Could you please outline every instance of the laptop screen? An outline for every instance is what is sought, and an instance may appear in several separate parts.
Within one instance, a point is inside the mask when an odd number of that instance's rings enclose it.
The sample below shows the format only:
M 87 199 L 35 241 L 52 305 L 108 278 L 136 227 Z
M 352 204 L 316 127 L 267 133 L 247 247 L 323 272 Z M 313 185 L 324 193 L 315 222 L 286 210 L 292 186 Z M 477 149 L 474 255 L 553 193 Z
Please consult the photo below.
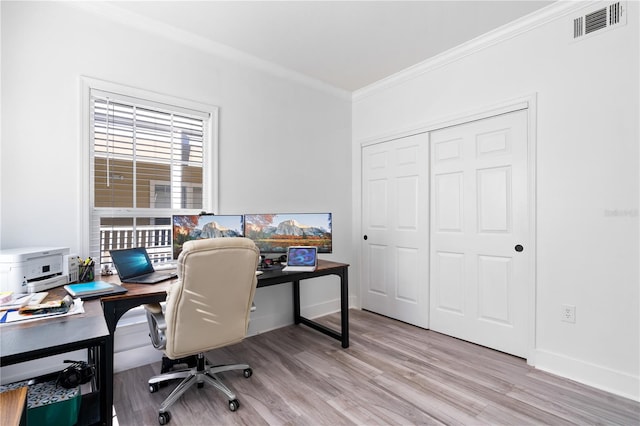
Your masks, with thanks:
M 135 248 L 119 250 L 114 250 L 110 251 L 111 257 L 121 279 L 125 279 L 145 274 L 155 272 L 145 248 L 140 246 L 139 248 Z
M 287 264 L 289 266 L 317 266 L 317 247 L 288 247 Z

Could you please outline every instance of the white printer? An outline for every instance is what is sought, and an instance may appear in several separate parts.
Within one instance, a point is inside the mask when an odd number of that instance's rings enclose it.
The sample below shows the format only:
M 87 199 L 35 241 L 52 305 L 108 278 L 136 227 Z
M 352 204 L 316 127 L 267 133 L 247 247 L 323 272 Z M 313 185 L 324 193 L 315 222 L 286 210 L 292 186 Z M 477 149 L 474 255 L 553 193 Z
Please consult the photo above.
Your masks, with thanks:
M 72 282 L 70 279 L 77 280 L 77 255 L 72 260 L 68 248 L 52 247 L 23 247 L 25 248 L 4 249 L 0 251 L 0 291 L 12 291 L 16 293 L 32 293 L 45 290 Z M 69 267 L 74 261 L 76 265 L 75 272 Z

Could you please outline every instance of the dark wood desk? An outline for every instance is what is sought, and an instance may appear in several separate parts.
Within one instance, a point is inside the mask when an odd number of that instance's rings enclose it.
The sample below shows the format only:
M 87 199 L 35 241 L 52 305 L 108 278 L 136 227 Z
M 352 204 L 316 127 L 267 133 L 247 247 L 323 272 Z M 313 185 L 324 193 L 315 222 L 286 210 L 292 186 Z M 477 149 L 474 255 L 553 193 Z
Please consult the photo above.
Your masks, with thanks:
M 92 423 L 97 422 L 110 425 L 112 420 L 112 399 L 107 399 L 112 392 L 113 369 L 108 369 L 108 359 L 113 359 L 113 351 L 109 352 L 109 342 L 113 341 L 107 327 L 103 312 L 99 301 L 86 301 L 84 305 L 85 313 L 63 317 L 53 317 L 35 321 L 10 323 L 0 326 L 0 333 L 2 341 L 0 352 L 0 366 L 15 364 L 49 356 L 85 349 L 97 350 L 97 379 L 99 390 L 99 419 L 91 419 L 91 413 L 84 413 L 89 416 L 87 422 Z M 83 396 L 83 405 L 87 405 L 84 400 L 91 400 Z
M 294 324 L 304 324 L 340 341 L 343 348 L 348 348 L 349 342 L 348 306 L 348 264 L 323 260 L 319 260 L 316 271 L 310 272 L 283 272 L 280 267 L 275 266 L 258 276 L 258 288 L 293 282 Z M 144 284 L 121 284 L 117 276 L 103 276 L 95 278 L 121 285 L 129 290 L 124 294 L 104 297 L 101 299 L 104 311 L 104 315 L 110 336 L 107 340 L 106 355 L 106 390 L 108 407 L 112 405 L 113 399 L 114 337 L 117 323 L 124 313 L 135 307 L 148 303 L 161 302 L 166 299 L 166 290 L 175 280 L 167 281 L 152 285 Z M 307 279 L 315 278 L 334 274 L 340 278 L 341 312 L 341 328 L 340 332 L 331 329 L 301 316 L 300 311 L 300 282 Z

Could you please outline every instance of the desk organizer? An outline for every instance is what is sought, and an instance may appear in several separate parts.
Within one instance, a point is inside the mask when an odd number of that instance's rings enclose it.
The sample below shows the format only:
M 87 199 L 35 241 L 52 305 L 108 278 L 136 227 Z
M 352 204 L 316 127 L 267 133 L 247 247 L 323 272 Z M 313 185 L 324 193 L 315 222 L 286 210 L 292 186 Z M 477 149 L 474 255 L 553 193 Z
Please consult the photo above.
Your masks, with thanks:
M 56 385 L 55 380 L 29 385 L 29 381 L 22 381 L 0 386 L 0 393 L 9 390 L 19 388 L 23 386 L 28 386 L 27 401 L 27 426 L 55 425 L 64 426 L 72 426 L 77 423 L 81 400 L 81 395 L 79 387 L 68 389 Z
M 77 281 L 80 282 L 89 282 L 94 280 L 95 276 L 94 264 L 90 263 L 89 265 L 83 265 L 79 266 L 78 272 L 78 276 Z M 73 281 L 68 281 L 71 282 Z

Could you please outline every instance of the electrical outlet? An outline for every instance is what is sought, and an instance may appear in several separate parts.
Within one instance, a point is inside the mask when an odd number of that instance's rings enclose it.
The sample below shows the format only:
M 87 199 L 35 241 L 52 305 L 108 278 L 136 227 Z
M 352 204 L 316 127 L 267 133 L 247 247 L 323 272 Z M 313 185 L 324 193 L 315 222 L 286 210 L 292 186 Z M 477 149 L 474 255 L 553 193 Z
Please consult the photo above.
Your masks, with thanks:
M 576 307 L 573 305 L 562 305 L 561 318 L 562 321 L 571 323 L 575 323 L 576 321 Z

